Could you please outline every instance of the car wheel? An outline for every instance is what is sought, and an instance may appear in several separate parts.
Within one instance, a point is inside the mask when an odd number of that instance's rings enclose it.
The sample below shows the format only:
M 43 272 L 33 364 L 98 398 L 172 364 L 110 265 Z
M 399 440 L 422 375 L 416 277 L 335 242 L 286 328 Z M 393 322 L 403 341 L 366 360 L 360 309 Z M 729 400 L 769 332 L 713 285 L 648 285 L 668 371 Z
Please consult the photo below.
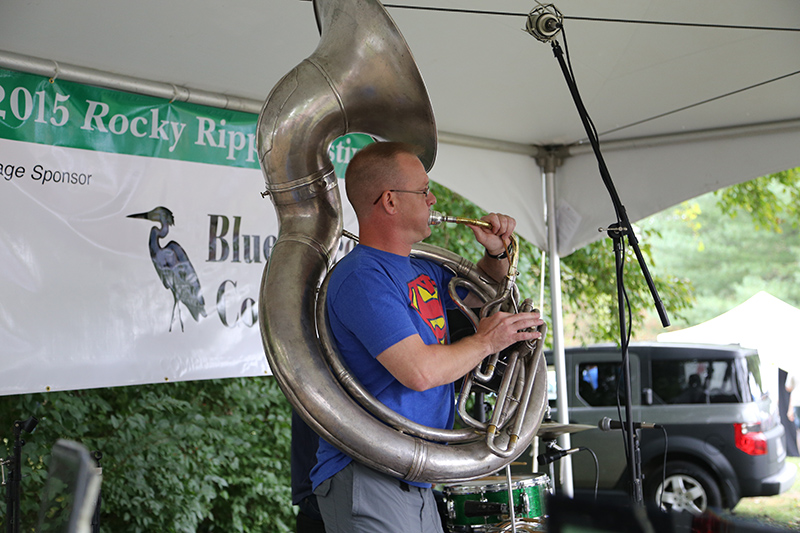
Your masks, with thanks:
M 721 507 L 722 501 L 720 489 L 710 474 L 702 468 L 692 463 L 681 461 L 668 462 L 666 468 L 666 475 L 662 482 L 661 470 L 657 469 L 651 472 L 646 486 L 648 500 L 653 501 L 664 510 L 683 511 L 696 515 L 700 514 L 710 507 Z

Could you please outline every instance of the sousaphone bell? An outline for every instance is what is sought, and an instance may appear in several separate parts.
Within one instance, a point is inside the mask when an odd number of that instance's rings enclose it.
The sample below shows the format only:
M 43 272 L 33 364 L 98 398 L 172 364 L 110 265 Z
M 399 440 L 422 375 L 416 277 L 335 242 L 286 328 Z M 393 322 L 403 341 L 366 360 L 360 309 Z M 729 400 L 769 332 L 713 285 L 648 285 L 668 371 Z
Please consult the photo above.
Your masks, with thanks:
M 341 201 L 336 175 L 326 153 L 331 142 L 346 133 L 361 132 L 382 140 L 406 142 L 422 148 L 421 162 L 430 171 L 436 156 L 436 126 L 427 91 L 407 44 L 383 6 L 375 0 L 318 0 L 313 3 L 321 38 L 316 51 L 282 78 L 269 95 L 259 117 L 257 132 L 259 156 L 268 192 L 278 214 L 280 231 L 262 280 L 259 302 L 259 320 L 267 359 L 280 387 L 296 411 L 318 434 L 355 459 L 386 474 L 409 480 L 436 483 L 474 479 L 499 470 L 519 456 L 536 434 L 546 401 L 546 370 L 541 352 L 519 372 L 527 381 L 524 407 L 511 409 L 523 418 L 508 420 L 490 432 L 495 448 L 513 451 L 499 455 L 487 446 L 487 429 L 469 427 L 455 431 L 416 426 L 385 407 L 355 382 L 333 347 L 324 315 L 325 277 L 331 266 L 343 232 Z M 492 300 L 499 291 L 472 263 L 448 251 L 422 244 L 413 252 L 445 265 Z

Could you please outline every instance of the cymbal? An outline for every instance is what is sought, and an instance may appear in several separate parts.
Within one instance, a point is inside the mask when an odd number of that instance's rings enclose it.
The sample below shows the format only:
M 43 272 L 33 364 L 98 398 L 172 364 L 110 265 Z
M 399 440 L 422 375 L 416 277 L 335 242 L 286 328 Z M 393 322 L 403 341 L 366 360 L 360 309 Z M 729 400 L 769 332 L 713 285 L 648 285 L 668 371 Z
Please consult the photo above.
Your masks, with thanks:
M 596 428 L 596 426 L 583 424 L 562 424 L 554 422 L 543 422 L 540 426 L 536 436 L 544 440 L 553 440 L 562 435 L 574 433 Z

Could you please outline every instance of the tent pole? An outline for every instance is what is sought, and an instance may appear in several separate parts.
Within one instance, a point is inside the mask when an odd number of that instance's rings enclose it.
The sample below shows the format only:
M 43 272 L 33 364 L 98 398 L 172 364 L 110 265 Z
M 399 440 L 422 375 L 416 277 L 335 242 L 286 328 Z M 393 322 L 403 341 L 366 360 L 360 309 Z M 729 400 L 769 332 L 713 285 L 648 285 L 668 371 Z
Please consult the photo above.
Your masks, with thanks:
M 244 98 L 182 87 L 169 83 L 151 81 L 54 61 L 0 50 L 0 68 L 29 73 L 94 86 L 182 102 L 256 114 L 260 112 L 263 102 Z
M 556 403 L 558 424 L 569 424 L 564 338 L 564 332 L 562 318 L 563 314 L 561 292 L 560 258 L 558 254 L 555 199 L 555 171 L 562 161 L 555 154 L 551 153 L 545 156 L 537 158 L 537 162 L 542 169 L 545 183 L 546 220 L 548 236 L 547 251 L 549 259 L 550 294 L 552 303 L 551 310 L 551 329 L 553 336 L 553 357 L 556 374 L 556 390 L 557 394 Z M 574 494 L 571 456 L 567 456 L 561 459 L 560 467 L 561 487 L 563 495 L 571 498 Z M 571 441 L 569 433 L 561 435 L 558 439 L 559 446 L 566 450 L 571 448 Z M 556 481 L 552 480 L 555 486 Z

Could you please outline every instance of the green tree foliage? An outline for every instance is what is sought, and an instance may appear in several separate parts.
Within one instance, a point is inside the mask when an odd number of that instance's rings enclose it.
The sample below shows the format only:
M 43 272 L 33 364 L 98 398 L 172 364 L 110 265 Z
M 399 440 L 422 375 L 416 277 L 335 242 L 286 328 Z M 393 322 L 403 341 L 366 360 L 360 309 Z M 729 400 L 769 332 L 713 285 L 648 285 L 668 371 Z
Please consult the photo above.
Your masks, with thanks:
M 790 170 L 762 177 L 690 200 L 641 222 L 644 227 L 661 229 L 652 243 L 658 263 L 692 281 L 696 289 L 697 301 L 675 325 L 679 327 L 691 326 L 719 315 L 763 290 L 793 305 L 800 305 L 800 239 L 800 169 Z
M 783 233 L 784 226 L 788 225 L 795 229 L 800 226 L 800 167 L 757 178 L 753 180 L 717 191 L 714 194 L 717 199 L 717 204 L 723 213 L 735 218 L 741 212 L 746 212 L 755 228 L 770 230 L 776 233 Z
M 619 340 L 615 263 L 611 240 L 603 238 L 561 259 L 563 304 L 565 314 L 570 318 L 570 328 L 565 333 L 578 343 L 586 343 Z M 646 229 L 639 235 L 640 247 L 653 277 L 656 287 L 669 315 L 679 315 L 693 303 L 693 290 L 688 280 L 656 269 L 648 239 L 657 233 L 654 229 Z M 547 267 L 542 262 L 542 252 L 524 239 L 520 239 L 520 256 L 518 284 L 522 296 L 532 298 L 534 302 L 539 302 L 543 283 L 545 305 L 542 306 L 543 314 L 548 317 L 549 283 L 547 276 L 542 277 L 542 269 Z M 626 248 L 624 276 L 626 291 L 632 311 L 632 329 L 640 327 L 648 317 L 647 310 L 655 306 L 633 251 Z M 484 252 L 473 238 L 470 230 L 454 225 L 436 227 L 427 242 L 452 250 L 475 262 Z M 479 218 L 487 213 L 459 195 L 433 182 L 432 188 L 437 199 L 436 209 L 453 216 Z
M 34 415 L 40 421 L 33 435 L 24 435 L 21 510 L 23 531 L 32 531 L 36 521 L 40 489 L 45 479 L 51 447 L 59 437 L 79 441 L 92 451 L 101 451 L 103 474 L 101 513 L 101 532 L 137 532 L 292 531 L 294 515 L 290 502 L 290 408 L 273 377 L 186 382 L 0 397 L 0 432 L 8 456 L 13 452 L 12 423 Z M 5 505 L 0 511 L 4 519 Z
M 619 342 L 619 320 L 615 258 L 612 240 L 605 238 L 575 251 L 569 256 L 562 259 L 562 286 L 565 314 L 572 317 L 572 338 L 584 344 L 606 341 Z M 663 303 L 670 321 L 680 316 L 694 303 L 694 291 L 690 280 L 669 273 L 668 269 L 658 268 L 648 240 L 656 233 L 652 230 L 644 230 L 638 237 L 641 251 L 652 277 L 659 296 Z M 649 316 L 655 312 L 655 303 L 634 252 L 630 247 L 624 246 L 624 266 L 622 278 L 630 311 L 630 321 L 626 325 L 627 331 L 635 338 Z

